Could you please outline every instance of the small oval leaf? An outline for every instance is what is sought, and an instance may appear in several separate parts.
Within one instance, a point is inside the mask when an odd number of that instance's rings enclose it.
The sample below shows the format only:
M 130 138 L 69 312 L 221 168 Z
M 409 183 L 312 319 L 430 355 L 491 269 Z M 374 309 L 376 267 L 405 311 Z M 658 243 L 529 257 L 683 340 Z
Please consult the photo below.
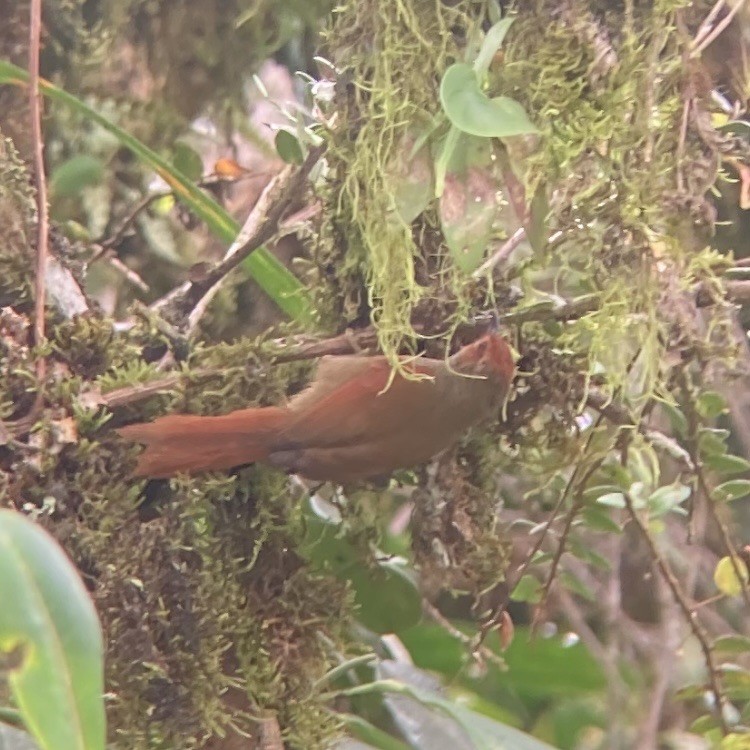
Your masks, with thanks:
M 729 501 L 735 500 L 750 495 L 750 480 L 742 479 L 737 479 L 724 482 L 717 487 L 715 491 L 716 495 L 720 500 Z
M 714 581 L 718 589 L 724 594 L 730 596 L 735 596 L 740 594 L 743 588 L 743 584 L 747 583 L 749 578 L 747 566 L 742 559 L 735 557 L 734 564 L 729 556 L 721 558 L 717 564 L 714 573 Z M 742 581 L 738 578 L 736 570 L 739 571 Z
M 281 129 L 276 133 L 275 140 L 275 145 L 277 152 L 282 160 L 288 164 L 301 165 L 304 160 L 304 153 L 298 138 L 289 131 L 285 129 Z
M 750 471 L 750 462 L 743 458 L 732 454 L 714 454 L 706 457 L 704 461 L 705 464 L 716 471 L 723 474 L 736 474 Z

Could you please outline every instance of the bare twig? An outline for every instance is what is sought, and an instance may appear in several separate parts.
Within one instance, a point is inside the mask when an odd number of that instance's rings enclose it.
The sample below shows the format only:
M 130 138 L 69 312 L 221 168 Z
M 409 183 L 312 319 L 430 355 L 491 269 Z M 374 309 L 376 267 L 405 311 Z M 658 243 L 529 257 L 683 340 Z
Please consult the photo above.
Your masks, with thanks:
M 158 310 L 172 321 L 179 321 L 182 326 L 190 314 L 217 285 L 248 256 L 274 236 L 284 213 L 292 202 L 301 195 L 306 179 L 323 152 L 324 146 L 312 148 L 302 166 L 298 168 L 287 167 L 268 183 L 245 223 L 240 233 L 228 250 L 223 259 L 212 267 L 199 280 L 187 282 L 153 305 L 154 309 Z M 197 322 L 194 315 L 189 322 L 193 328 Z
M 41 0 L 31 0 L 30 8 L 29 50 L 28 54 L 29 82 L 28 87 L 31 137 L 32 139 L 37 211 L 37 242 L 35 288 L 34 329 L 34 344 L 37 349 L 36 370 L 36 394 L 34 402 L 28 414 L 16 421 L 5 425 L 11 434 L 19 434 L 30 429 L 42 408 L 46 375 L 46 360 L 43 353 L 45 338 L 46 283 L 48 259 L 49 225 L 47 198 L 47 187 L 44 160 L 44 145 L 41 124 L 41 96 L 39 90 L 39 61 L 41 26 Z
M 465 646 L 469 648 L 472 654 L 494 664 L 502 669 L 506 666 L 504 660 L 485 645 L 475 643 L 475 639 L 458 630 L 438 609 L 427 600 L 423 600 L 422 604 L 424 613 L 437 624 L 455 639 Z
M 702 651 L 708 672 L 710 688 L 714 698 L 714 713 L 723 733 L 726 734 L 727 730 L 723 712 L 724 702 L 724 696 L 721 689 L 718 671 L 715 662 L 708 635 L 699 621 L 690 603 L 684 595 L 674 574 L 656 547 L 651 535 L 635 508 L 629 493 L 623 493 L 629 515 L 638 528 L 648 546 L 651 558 L 656 564 L 694 636 L 698 642 Z
M 149 292 L 150 288 L 140 275 L 130 268 L 117 256 L 113 250 L 101 246 L 101 252 L 97 252 L 96 256 L 89 262 L 91 263 L 102 260 L 109 264 L 111 268 L 125 278 L 129 283 L 145 293 Z
M 511 254 L 523 241 L 526 237 L 525 228 L 521 227 L 512 234 L 510 238 L 500 245 L 500 247 L 483 263 L 472 273 L 473 278 L 479 278 L 487 272 L 506 260 Z
M 135 204 L 113 232 L 108 236 L 100 238 L 97 243 L 103 250 L 115 248 L 124 237 L 127 231 L 141 213 L 157 200 L 174 195 L 174 190 L 163 190 L 146 195 Z M 227 183 L 232 184 L 242 181 L 263 177 L 270 176 L 269 172 L 249 172 L 239 176 L 209 175 L 196 183 L 197 187 L 204 188 Z M 99 254 L 92 259 L 92 262 L 98 260 Z
M 693 43 L 693 48 L 690 55 L 694 57 L 701 54 L 706 48 L 712 44 L 729 25 L 735 16 L 743 7 L 745 0 L 738 0 L 729 11 L 725 17 L 711 30 L 709 31 L 710 24 L 705 23 L 701 25 L 701 28 Z M 709 16 L 718 14 L 719 6 L 723 4 L 723 0 L 719 0 Z

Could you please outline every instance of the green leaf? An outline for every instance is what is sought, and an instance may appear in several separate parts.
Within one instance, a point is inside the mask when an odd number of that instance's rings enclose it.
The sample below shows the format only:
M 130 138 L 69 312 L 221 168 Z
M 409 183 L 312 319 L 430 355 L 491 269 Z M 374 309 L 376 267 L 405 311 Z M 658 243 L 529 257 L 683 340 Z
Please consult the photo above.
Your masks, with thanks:
M 567 589 L 574 593 L 591 602 L 596 601 L 596 596 L 593 590 L 587 586 L 578 578 L 568 571 L 562 571 L 560 578 Z
M 512 592 L 511 597 L 514 601 L 524 601 L 534 603 L 540 602 L 541 594 L 541 584 L 534 576 L 527 574 L 522 577 Z
M 734 564 L 731 557 L 726 556 L 718 561 L 714 571 L 714 582 L 721 593 L 730 596 L 736 596 L 741 593 L 744 585 L 747 584 L 749 577 L 747 565 L 740 557 L 734 557 Z
M 597 503 L 603 506 L 620 509 L 626 507 L 625 495 L 621 492 L 610 492 L 597 498 Z
M 486 74 L 495 55 L 500 48 L 509 29 L 515 20 L 515 17 L 506 17 L 497 22 L 488 30 L 484 39 L 479 53 L 473 64 L 473 70 L 481 81 Z
M 234 242 L 242 227 L 215 201 L 172 165 L 137 139 L 91 108 L 78 98 L 42 79 L 40 83 L 40 92 L 54 101 L 62 103 L 97 124 L 116 137 L 123 146 L 129 149 L 145 164 L 154 170 L 172 189 L 177 199 L 184 203 L 200 219 L 205 222 L 211 232 L 225 243 Z M 261 246 L 243 261 L 243 266 L 280 308 L 291 317 L 298 320 L 307 319 L 312 312 L 302 284 L 271 252 Z M 0 60 L 0 84 L 24 86 L 28 83 L 28 73 L 23 69 L 9 62 Z
M 397 633 L 413 626 L 418 623 L 422 615 L 422 600 L 414 576 L 403 560 L 389 559 L 378 563 L 377 567 L 371 568 L 361 565 L 350 568 L 346 573 L 346 577 L 351 583 L 355 593 L 355 602 L 357 606 L 357 618 L 369 629 L 377 633 Z
M 476 750 L 555 750 L 550 745 L 514 728 L 491 719 L 458 704 L 394 680 L 381 680 L 342 691 L 344 695 L 351 696 L 375 693 L 386 694 L 391 693 L 401 695 L 417 701 L 423 705 L 441 712 L 455 720 L 469 737 Z
M 185 142 L 177 141 L 173 148 L 173 164 L 176 169 L 191 181 L 196 182 L 200 181 L 203 175 L 203 163 L 200 154 Z
M 727 481 L 721 484 L 715 489 L 715 493 L 718 499 L 726 501 L 732 501 L 750 495 L 750 480 L 744 479 L 737 479 Z
M 282 160 L 289 164 L 301 165 L 304 160 L 304 153 L 299 140 L 293 133 L 283 128 L 278 130 L 275 137 L 275 145 L 277 152 Z
M 104 175 L 104 166 L 101 160 L 88 154 L 82 154 L 70 158 L 55 168 L 50 177 L 50 188 L 53 198 L 68 197 L 74 197 L 80 194 L 83 189 L 100 183 Z
M 705 457 L 713 455 L 722 455 L 726 453 L 727 447 L 725 442 L 724 431 L 705 428 L 700 430 L 698 441 L 698 445 L 701 455 Z
M 441 82 L 440 97 L 443 108 L 450 122 L 461 131 L 477 136 L 490 137 L 507 137 L 538 132 L 521 105 L 513 99 L 503 96 L 492 98 L 487 97 L 481 89 L 476 75 L 471 66 L 463 63 L 457 63 L 450 66 L 446 71 Z
M 341 721 L 348 733 L 370 747 L 380 750 L 410 750 L 410 746 L 404 743 L 362 718 L 353 714 L 337 714 L 337 718 Z
M 43 750 L 103 750 L 105 745 L 105 719 L 103 701 L 103 640 L 97 615 L 92 602 L 74 567 L 54 540 L 40 527 L 18 512 L 0 509 L 0 599 L 4 604 L 0 609 L 0 651 L 19 651 L 20 666 L 10 671 L 8 680 L 27 727 Z
M 582 514 L 582 518 L 585 525 L 589 528 L 595 531 L 600 531 L 610 533 L 622 533 L 622 526 L 612 519 L 609 513 L 603 509 L 593 508 L 586 508 Z
M 411 224 L 428 206 L 434 194 L 432 165 L 428 146 L 417 147 L 419 141 L 410 133 L 403 137 L 388 168 L 389 177 L 393 190 L 396 209 L 404 224 Z
M 465 273 L 471 273 L 481 264 L 498 215 L 498 206 L 495 199 L 496 188 L 494 182 L 484 170 L 470 169 L 464 177 L 449 173 L 446 178 L 444 190 L 439 203 L 439 212 L 441 223 L 441 228 L 455 265 Z
M 718 472 L 724 474 L 735 474 L 750 471 L 750 462 L 743 458 L 732 454 L 712 454 L 704 458 L 704 464 Z
M 691 488 L 678 482 L 672 484 L 660 487 L 653 492 L 646 501 L 651 517 L 658 517 L 678 508 L 691 495 Z
M 674 431 L 676 432 L 678 436 L 683 438 L 687 435 L 688 427 L 687 419 L 683 412 L 675 405 L 668 402 L 661 402 L 661 408 L 666 414 Z
M 390 558 L 378 560 L 375 565 L 368 565 L 362 558 L 362 553 L 346 536 L 347 530 L 334 506 L 313 496 L 304 504 L 305 532 L 298 548 L 301 555 L 316 567 L 329 572 L 340 579 L 350 581 L 355 595 L 355 602 L 358 606 L 357 617 L 369 629 L 378 633 L 396 632 L 413 626 L 421 619 L 422 607 L 421 596 L 410 569 L 400 558 Z
M 725 400 L 722 395 L 715 391 L 707 391 L 700 394 L 696 402 L 696 409 L 700 416 L 706 419 L 714 419 L 727 412 L 728 408 Z
M 739 635 L 721 636 L 714 641 L 713 646 L 713 651 L 729 654 L 738 654 L 750 652 L 750 638 Z

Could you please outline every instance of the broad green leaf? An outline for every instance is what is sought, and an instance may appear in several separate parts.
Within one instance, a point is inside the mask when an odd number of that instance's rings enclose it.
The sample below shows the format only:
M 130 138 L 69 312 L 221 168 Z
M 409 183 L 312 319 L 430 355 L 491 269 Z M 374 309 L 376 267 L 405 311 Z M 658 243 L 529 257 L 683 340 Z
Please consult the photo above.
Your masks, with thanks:
M 508 31 L 515 20 L 515 17 L 506 17 L 497 22 L 488 30 L 484 39 L 479 53 L 473 64 L 473 70 L 481 81 L 485 76 L 496 53 L 500 48 Z
M 277 152 L 282 160 L 286 163 L 300 165 L 304 162 L 304 153 L 299 140 L 293 133 L 283 128 L 278 130 L 275 137 L 275 145 Z
M 443 108 L 450 122 L 461 131 L 474 135 L 486 137 L 507 137 L 538 132 L 521 105 L 513 99 L 504 96 L 489 98 L 481 89 L 476 74 L 470 65 L 457 63 L 450 66 L 446 71 L 441 82 L 440 97 Z
M 368 628 L 378 633 L 395 632 L 411 627 L 420 621 L 422 610 L 421 596 L 411 571 L 404 561 L 398 558 L 379 559 L 375 565 L 369 565 L 362 558 L 362 553 L 346 536 L 346 529 L 335 507 L 315 497 L 308 499 L 303 507 L 305 528 L 303 537 L 298 548 L 301 555 L 313 565 L 329 572 L 342 580 L 349 580 L 355 593 L 355 601 L 358 606 L 357 617 Z
M 721 739 L 719 746 L 719 750 L 750 750 L 750 737 L 746 732 L 740 733 L 733 733 L 728 734 Z
M 79 195 L 84 188 L 98 184 L 102 181 L 104 174 L 104 166 L 101 160 L 91 155 L 82 154 L 70 158 L 55 168 L 50 177 L 50 188 L 53 199 L 63 197 L 73 197 Z
M 666 414 L 674 431 L 676 432 L 679 437 L 683 438 L 687 435 L 688 427 L 687 419 L 681 409 L 677 406 L 668 402 L 661 402 L 661 408 Z
M 592 503 L 604 495 L 614 493 L 619 493 L 621 488 L 613 484 L 598 484 L 586 488 L 581 494 L 581 499 L 586 503 Z
M 355 602 L 357 606 L 357 618 L 368 628 L 377 633 L 397 633 L 418 623 L 422 614 L 422 600 L 414 577 L 405 562 L 397 559 L 381 561 L 373 569 L 360 564 L 349 569 L 345 575 L 351 583 L 355 593 Z
M 612 566 L 610 560 L 600 554 L 588 544 L 573 539 L 569 543 L 570 552 L 577 557 L 590 565 L 605 571 L 610 571 Z M 619 527 L 615 530 L 619 533 Z
M 743 701 L 750 700 L 750 674 L 747 670 L 736 665 L 731 665 L 723 664 L 721 668 L 723 686 L 725 687 L 727 697 L 731 700 L 739 700 Z
M 203 163 L 200 155 L 190 146 L 186 142 L 178 141 L 173 148 L 173 162 L 175 169 L 193 182 L 197 182 L 202 178 L 203 172 Z
M 406 134 L 402 139 L 389 166 L 388 171 L 398 214 L 405 224 L 411 224 L 424 210 L 429 204 L 434 194 L 432 165 L 428 147 L 424 144 L 417 149 L 417 140 L 410 134 Z
M 724 431 L 704 428 L 700 430 L 698 444 L 701 455 L 705 457 L 713 455 L 722 455 L 726 453 L 727 447 L 725 442 Z
M 75 569 L 57 543 L 40 527 L 18 512 L 0 509 L 0 624 L 0 651 L 19 653 L 20 665 L 10 671 L 8 680 L 27 727 L 43 750 L 103 750 L 105 743 L 105 721 L 103 701 L 103 640 L 97 615 L 92 602 Z
M 520 694 L 541 699 L 564 696 L 581 695 L 598 692 L 606 686 L 606 679 L 599 664 L 581 642 L 570 645 L 559 637 L 549 638 L 531 637 L 528 630 L 518 627 L 512 645 L 502 654 L 508 668 L 501 679 Z
M 589 601 L 596 601 L 596 595 L 592 589 L 587 586 L 577 577 L 568 571 L 562 571 L 560 574 L 560 579 L 566 588 L 576 594 Z
M 741 593 L 744 584 L 747 584 L 749 578 L 747 566 L 743 560 L 737 557 L 734 558 L 734 565 L 731 557 L 725 556 L 719 560 L 714 571 L 714 582 L 721 593 L 730 596 L 735 596 Z M 739 570 L 740 578 L 736 575 Z
M 155 171 L 170 186 L 178 200 L 182 202 L 202 220 L 216 237 L 227 243 L 234 242 L 242 227 L 215 201 L 166 160 L 131 135 L 76 97 L 42 79 L 40 83 L 40 92 L 54 101 L 62 103 L 97 124 L 116 137 L 121 144 L 132 151 L 141 161 Z M 262 246 L 248 256 L 242 264 L 248 272 L 283 311 L 293 318 L 300 320 L 308 318 L 311 312 L 308 299 L 300 282 L 276 257 Z M 24 86 L 28 83 L 28 73 L 23 69 L 6 61 L 0 60 L 0 84 Z
M 734 480 L 729 480 L 719 485 L 715 490 L 715 494 L 719 500 L 730 501 L 735 500 L 750 495 L 750 480 L 744 479 L 736 479 Z
M 374 693 L 387 694 L 391 693 L 408 697 L 453 719 L 469 737 L 476 750 L 555 750 L 551 746 L 517 729 L 500 723 L 455 703 L 437 696 L 427 691 L 412 687 L 395 680 L 381 680 L 342 691 L 345 696 L 353 696 Z
M 471 273 L 481 264 L 498 215 L 499 208 L 495 198 L 496 188 L 494 182 L 484 170 L 472 168 L 463 176 L 450 173 L 446 176 L 445 187 L 439 203 L 439 212 L 442 231 L 454 262 L 464 273 Z

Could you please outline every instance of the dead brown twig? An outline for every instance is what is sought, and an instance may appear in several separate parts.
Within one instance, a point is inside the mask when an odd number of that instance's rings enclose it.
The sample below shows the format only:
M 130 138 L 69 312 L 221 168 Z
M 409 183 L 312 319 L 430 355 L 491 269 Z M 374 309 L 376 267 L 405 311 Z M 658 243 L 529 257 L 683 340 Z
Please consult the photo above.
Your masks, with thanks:
M 293 201 L 301 196 L 305 182 L 310 172 L 323 153 L 324 145 L 311 149 L 302 165 L 297 168 L 288 166 L 268 183 L 251 212 L 240 233 L 223 258 L 198 279 L 187 282 L 154 304 L 152 308 L 177 325 L 191 329 L 197 324 L 196 316 L 191 314 L 197 308 L 204 309 L 203 300 L 214 293 L 215 288 L 249 255 L 271 239 L 275 235 L 282 217 Z
M 36 397 L 28 413 L 17 421 L 3 425 L 10 434 L 18 434 L 29 429 L 42 409 L 46 374 L 46 360 L 43 353 L 43 345 L 45 341 L 45 322 L 46 282 L 48 259 L 49 227 L 49 218 L 47 200 L 47 187 L 44 160 L 44 145 L 41 124 L 41 95 L 39 89 L 39 61 L 41 26 L 41 0 L 31 0 L 30 9 L 29 50 L 28 54 L 29 82 L 28 86 L 30 125 L 33 153 L 34 175 L 36 190 L 37 220 L 37 239 L 34 320 L 34 343 L 37 350 L 36 369 Z

